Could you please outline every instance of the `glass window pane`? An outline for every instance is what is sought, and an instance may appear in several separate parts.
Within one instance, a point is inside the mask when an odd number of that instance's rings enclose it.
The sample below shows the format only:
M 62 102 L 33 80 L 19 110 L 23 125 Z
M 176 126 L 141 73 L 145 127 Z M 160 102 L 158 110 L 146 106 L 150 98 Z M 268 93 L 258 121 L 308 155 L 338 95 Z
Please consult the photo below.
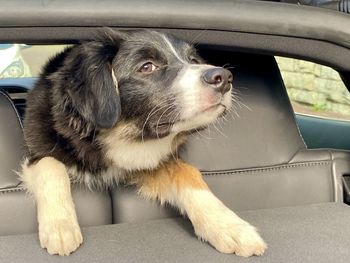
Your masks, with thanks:
M 13 78 L 34 77 L 38 77 L 42 68 L 49 58 L 58 52 L 64 49 L 68 45 L 35 45 L 13 44 L 0 44 L 0 78 Z
M 325 66 L 301 60 L 282 57 L 276 57 L 277 62 L 288 93 L 292 103 L 293 108 L 296 113 L 343 120 L 350 120 L 350 94 L 340 77 L 337 71 Z

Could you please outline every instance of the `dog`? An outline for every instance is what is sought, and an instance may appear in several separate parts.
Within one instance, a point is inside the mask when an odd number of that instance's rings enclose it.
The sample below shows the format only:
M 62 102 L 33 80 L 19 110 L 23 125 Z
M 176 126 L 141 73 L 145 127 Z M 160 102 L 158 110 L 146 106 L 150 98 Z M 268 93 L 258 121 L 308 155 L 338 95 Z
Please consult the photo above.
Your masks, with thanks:
M 213 195 L 204 181 L 199 170 L 176 157 L 176 149 L 185 142 L 187 137 L 196 130 L 203 129 L 223 115 L 231 106 L 232 75 L 229 70 L 204 63 L 191 44 L 169 35 L 154 31 L 116 31 L 105 27 L 95 39 L 71 46 L 49 60 L 33 90 L 28 94 L 24 125 L 24 132 L 27 151 L 26 159 L 22 166 L 21 178 L 25 187 L 36 200 L 40 246 L 51 254 L 68 255 L 76 250 L 83 241 L 71 194 L 71 183 L 83 184 L 91 189 L 103 188 L 122 182 L 135 186 L 144 198 L 157 200 L 162 204 L 167 203 L 175 207 L 192 222 L 196 235 L 223 253 L 233 253 L 245 257 L 263 254 L 267 246 L 254 227 L 240 218 Z

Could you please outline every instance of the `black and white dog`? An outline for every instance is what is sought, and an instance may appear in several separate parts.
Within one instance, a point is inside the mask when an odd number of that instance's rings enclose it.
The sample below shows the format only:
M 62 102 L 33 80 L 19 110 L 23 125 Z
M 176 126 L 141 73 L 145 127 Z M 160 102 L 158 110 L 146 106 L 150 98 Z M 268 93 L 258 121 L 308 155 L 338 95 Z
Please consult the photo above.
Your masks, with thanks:
M 168 35 L 153 31 L 118 32 L 105 28 L 98 39 L 70 47 L 49 61 L 35 87 L 28 96 L 24 128 L 28 154 L 20 175 L 28 190 L 36 199 L 38 215 L 40 244 L 51 254 L 68 255 L 77 249 L 83 241 L 71 195 L 70 182 L 86 184 L 90 189 L 108 186 L 120 181 L 137 186 L 141 195 L 176 207 L 190 219 L 198 236 L 211 244 L 219 251 L 243 256 L 262 255 L 267 247 L 253 226 L 241 219 L 212 194 L 197 169 L 172 156 L 176 150 L 194 130 L 204 128 L 226 112 L 231 105 L 232 74 L 226 69 L 205 64 L 191 45 Z

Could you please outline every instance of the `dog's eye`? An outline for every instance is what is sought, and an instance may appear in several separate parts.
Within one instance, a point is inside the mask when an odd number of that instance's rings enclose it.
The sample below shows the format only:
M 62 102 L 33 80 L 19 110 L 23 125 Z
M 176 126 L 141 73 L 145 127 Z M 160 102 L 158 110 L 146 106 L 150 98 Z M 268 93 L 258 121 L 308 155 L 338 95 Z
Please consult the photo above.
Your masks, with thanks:
M 139 72 L 148 74 L 151 73 L 157 69 L 158 67 L 151 62 L 146 62 L 148 63 L 143 64 L 138 71 Z

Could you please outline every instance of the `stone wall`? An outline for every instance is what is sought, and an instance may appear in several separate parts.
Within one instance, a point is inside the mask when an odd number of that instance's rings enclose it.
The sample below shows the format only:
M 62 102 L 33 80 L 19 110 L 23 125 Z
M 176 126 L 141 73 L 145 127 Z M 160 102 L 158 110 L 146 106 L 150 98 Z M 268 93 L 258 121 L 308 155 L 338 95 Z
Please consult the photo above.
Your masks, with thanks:
M 341 113 L 340 114 L 350 115 L 350 94 L 341 80 L 337 72 L 330 68 L 313 63 L 289 58 L 276 57 L 283 78 L 289 95 L 291 100 L 308 107 L 314 111 Z

